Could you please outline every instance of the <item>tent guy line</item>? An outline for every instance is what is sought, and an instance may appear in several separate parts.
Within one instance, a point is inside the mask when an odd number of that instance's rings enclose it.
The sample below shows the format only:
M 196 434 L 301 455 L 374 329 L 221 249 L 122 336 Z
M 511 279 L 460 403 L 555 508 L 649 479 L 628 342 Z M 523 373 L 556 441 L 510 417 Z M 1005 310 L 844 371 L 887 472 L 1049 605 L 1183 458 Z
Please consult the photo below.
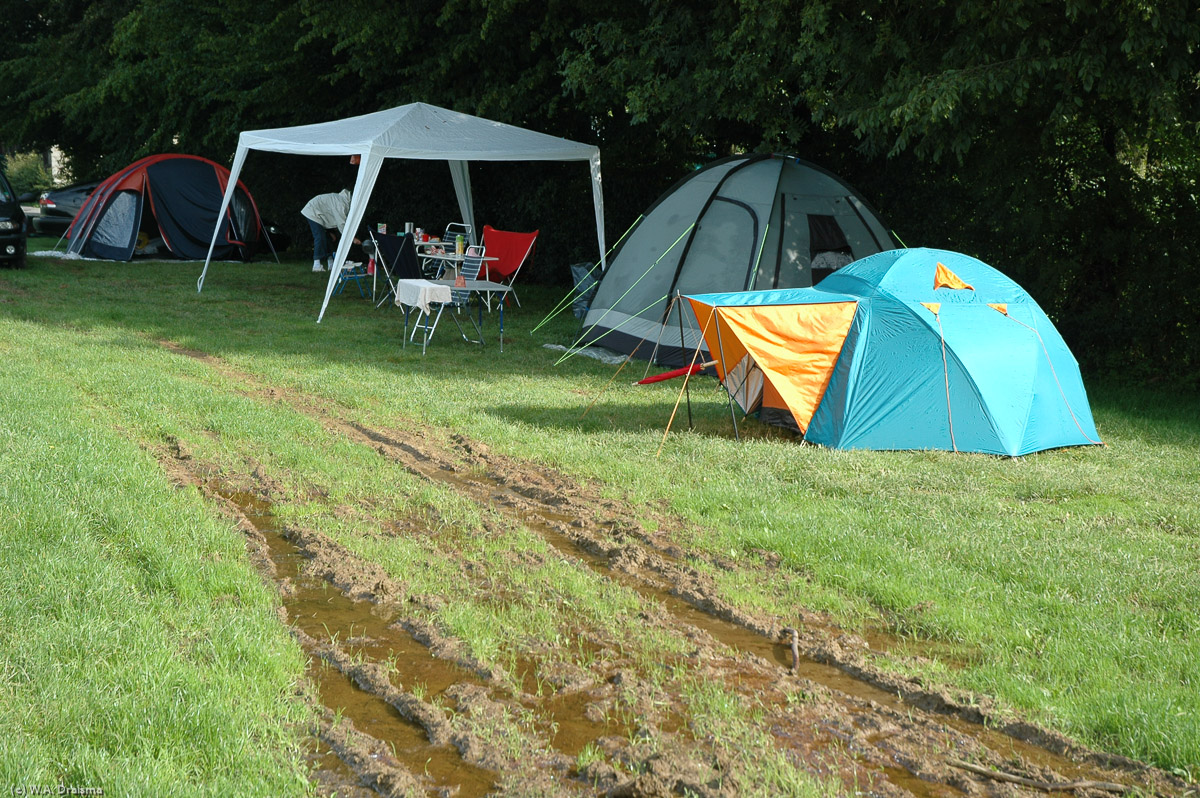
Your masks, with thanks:
M 605 337 L 602 335 L 581 346 L 580 343 L 581 339 L 577 340 L 553 365 L 557 366 L 586 349 L 597 344 L 600 341 Z M 648 309 L 668 298 L 662 297 L 653 301 L 646 309 Z
M 625 298 L 645 277 L 651 273 L 654 269 L 687 234 L 693 227 L 694 223 L 684 230 L 658 259 L 651 263 L 643 273 L 630 285 L 617 301 Z M 581 346 L 580 345 L 588 335 L 586 330 L 572 346 L 573 351 L 577 351 L 585 346 L 596 343 L 610 333 L 617 331 L 624 322 L 620 322 L 616 326 L 609 329 L 603 334 L 593 337 Z M 667 299 L 669 294 L 654 300 L 634 317 Z M 570 357 L 574 353 L 570 351 L 554 364 L 557 365 Z M 604 319 L 613 308 L 609 308 L 601 315 L 600 320 Z
M 1079 430 L 1089 442 L 1097 445 L 1108 446 L 1100 440 L 1091 438 L 1085 430 L 1074 410 L 1059 378 L 1052 359 L 1041 334 L 1036 327 L 1026 324 L 1018 319 L 1011 319 L 1018 324 L 1027 328 L 1037 337 L 1042 349 L 1063 401 L 1071 415 L 1072 419 Z M 1007 310 L 1001 312 L 1008 316 Z
M 540 322 L 530 331 L 531 335 L 537 331 L 567 308 L 577 297 L 582 295 L 583 291 L 577 286 L 573 286 L 568 292 Z M 631 225 L 605 254 L 610 257 L 629 233 L 638 223 L 643 218 L 640 214 Z M 604 264 L 603 260 L 595 262 L 585 275 L 589 276 Z
M 954 452 L 958 452 L 957 444 L 954 436 L 953 417 L 950 386 L 949 370 L 947 360 L 945 334 L 939 311 L 931 308 L 938 325 L 943 371 L 947 416 L 947 421 L 952 449 Z

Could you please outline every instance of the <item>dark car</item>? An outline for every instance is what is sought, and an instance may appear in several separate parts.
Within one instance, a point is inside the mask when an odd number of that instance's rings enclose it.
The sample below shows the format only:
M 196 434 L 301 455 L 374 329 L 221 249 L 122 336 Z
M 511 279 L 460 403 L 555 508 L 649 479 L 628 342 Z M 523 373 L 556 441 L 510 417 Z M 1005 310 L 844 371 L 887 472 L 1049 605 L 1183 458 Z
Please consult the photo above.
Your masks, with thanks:
M 39 215 L 32 218 L 33 229 L 38 233 L 45 235 L 60 235 L 65 232 L 84 203 L 99 183 L 90 182 L 71 185 L 43 193 L 39 199 Z
M 24 266 L 26 249 L 26 218 L 19 201 L 6 177 L 0 172 L 0 263 L 19 268 Z

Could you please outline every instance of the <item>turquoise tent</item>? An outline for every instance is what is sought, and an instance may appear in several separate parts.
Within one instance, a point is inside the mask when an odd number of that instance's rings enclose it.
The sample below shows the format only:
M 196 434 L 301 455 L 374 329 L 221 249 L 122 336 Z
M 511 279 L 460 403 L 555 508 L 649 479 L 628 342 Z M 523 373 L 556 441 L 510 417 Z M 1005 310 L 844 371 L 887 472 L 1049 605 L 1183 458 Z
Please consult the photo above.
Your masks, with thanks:
M 758 414 L 762 420 L 799 429 L 808 441 L 839 449 L 938 449 L 1018 456 L 1049 448 L 1100 443 L 1076 360 L 1046 314 L 1019 285 L 983 262 L 960 253 L 933 249 L 898 249 L 860 259 L 811 288 L 687 296 L 725 387 L 744 411 Z

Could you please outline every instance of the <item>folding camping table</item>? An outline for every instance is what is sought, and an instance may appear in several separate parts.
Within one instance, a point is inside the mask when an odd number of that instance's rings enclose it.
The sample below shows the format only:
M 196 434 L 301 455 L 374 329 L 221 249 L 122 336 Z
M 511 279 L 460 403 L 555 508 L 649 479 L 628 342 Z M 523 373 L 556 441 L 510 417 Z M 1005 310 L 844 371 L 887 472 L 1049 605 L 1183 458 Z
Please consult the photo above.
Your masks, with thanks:
M 421 250 L 418 244 L 418 257 L 422 262 L 422 270 L 425 274 L 434 273 L 439 278 L 449 269 L 457 277 L 459 267 L 467 256 L 465 253 L 457 253 L 453 250 L 441 252 L 428 249 Z M 484 255 L 477 258 L 485 264 L 499 260 L 498 258 Z
M 453 291 L 468 291 L 479 302 L 477 327 L 480 335 L 479 340 L 472 340 L 463 335 L 464 340 L 474 343 L 484 344 L 482 329 L 483 310 L 485 303 L 489 305 L 493 294 L 505 294 L 512 290 L 510 286 L 487 280 L 467 280 L 461 285 L 456 285 L 455 280 L 400 279 L 396 281 L 396 293 L 395 303 L 404 310 L 404 337 L 402 347 L 406 346 L 408 338 L 409 314 L 415 308 L 422 312 L 428 319 L 435 304 L 446 306 L 453 302 Z M 504 304 L 502 300 L 499 305 L 499 349 L 503 352 Z M 427 322 L 424 328 L 422 355 L 433 332 Z

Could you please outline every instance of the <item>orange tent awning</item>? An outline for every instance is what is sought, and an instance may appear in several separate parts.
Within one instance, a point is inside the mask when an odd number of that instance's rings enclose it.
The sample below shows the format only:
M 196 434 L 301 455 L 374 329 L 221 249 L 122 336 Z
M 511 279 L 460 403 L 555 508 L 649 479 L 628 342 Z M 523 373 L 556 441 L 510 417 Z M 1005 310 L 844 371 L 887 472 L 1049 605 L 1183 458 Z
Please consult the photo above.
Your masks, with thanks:
M 791 412 L 800 430 L 805 431 L 823 396 L 857 309 L 857 302 L 852 301 L 811 304 L 712 307 L 689 299 L 702 328 L 706 329 L 705 338 L 709 350 L 718 362 L 718 374 L 724 380 L 726 371 L 749 354 L 764 374 L 764 406 L 779 406 Z M 715 311 L 716 325 L 708 322 Z

